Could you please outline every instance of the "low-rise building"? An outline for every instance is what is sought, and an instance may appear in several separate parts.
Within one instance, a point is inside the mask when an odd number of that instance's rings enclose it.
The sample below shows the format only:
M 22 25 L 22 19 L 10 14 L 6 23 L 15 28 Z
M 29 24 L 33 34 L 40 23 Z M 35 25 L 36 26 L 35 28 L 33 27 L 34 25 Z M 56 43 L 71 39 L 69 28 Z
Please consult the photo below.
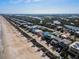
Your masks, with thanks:
M 72 55 L 76 58 L 75 59 L 79 58 L 79 42 L 77 41 L 73 43 L 69 46 L 69 50 L 68 50 L 71 54 Z

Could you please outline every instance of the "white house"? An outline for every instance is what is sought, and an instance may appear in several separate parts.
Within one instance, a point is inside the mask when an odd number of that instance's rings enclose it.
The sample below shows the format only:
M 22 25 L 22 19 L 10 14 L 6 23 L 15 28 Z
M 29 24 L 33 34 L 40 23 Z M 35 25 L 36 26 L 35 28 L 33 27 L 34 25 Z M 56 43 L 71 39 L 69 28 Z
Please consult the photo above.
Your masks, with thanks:
M 79 56 L 79 42 L 77 41 L 75 42 L 71 44 L 70 43 L 69 50 L 68 51 L 76 57 Z

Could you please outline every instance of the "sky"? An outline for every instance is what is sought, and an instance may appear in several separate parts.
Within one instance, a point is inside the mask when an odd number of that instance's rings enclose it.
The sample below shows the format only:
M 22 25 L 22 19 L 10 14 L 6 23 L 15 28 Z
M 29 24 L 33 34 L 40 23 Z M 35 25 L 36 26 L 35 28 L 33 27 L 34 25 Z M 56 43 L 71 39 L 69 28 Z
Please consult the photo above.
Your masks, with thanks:
M 79 0 L 0 0 L 0 14 L 79 14 Z

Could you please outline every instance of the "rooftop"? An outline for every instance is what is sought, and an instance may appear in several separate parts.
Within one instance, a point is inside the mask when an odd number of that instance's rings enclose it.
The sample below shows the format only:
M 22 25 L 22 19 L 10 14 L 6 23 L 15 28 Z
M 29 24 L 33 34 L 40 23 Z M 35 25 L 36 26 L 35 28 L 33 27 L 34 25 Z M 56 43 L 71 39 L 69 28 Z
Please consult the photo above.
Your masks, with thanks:
M 70 45 L 70 46 L 78 50 L 79 50 L 79 42 L 77 41 L 73 43 Z

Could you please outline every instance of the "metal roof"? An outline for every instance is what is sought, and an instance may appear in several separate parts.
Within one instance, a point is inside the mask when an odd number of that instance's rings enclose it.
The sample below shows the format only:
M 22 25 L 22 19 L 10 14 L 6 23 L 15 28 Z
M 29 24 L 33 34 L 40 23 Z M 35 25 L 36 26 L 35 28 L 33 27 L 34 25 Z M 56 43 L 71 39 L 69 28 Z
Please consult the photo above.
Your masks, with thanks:
M 69 46 L 74 48 L 78 50 L 79 50 L 79 42 L 77 41 L 73 43 Z
M 79 30 L 79 27 L 72 26 L 68 25 L 63 25 L 66 27 L 73 30 Z

